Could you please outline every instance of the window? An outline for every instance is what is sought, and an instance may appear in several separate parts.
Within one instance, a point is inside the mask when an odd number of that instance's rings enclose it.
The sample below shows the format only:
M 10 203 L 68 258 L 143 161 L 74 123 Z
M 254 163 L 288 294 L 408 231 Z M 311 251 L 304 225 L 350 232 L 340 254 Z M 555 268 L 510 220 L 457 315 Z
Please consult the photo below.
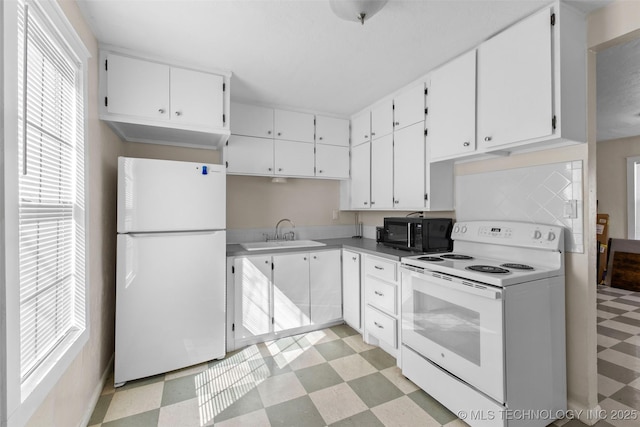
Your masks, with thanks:
M 18 74 L 19 86 L 18 198 L 19 258 L 20 380 L 23 400 L 40 382 L 86 330 L 85 202 L 84 79 L 84 52 L 78 53 L 64 36 L 65 32 L 56 26 L 38 2 L 19 1 L 18 20 L 19 66 Z
M 640 240 L 640 156 L 635 157 L 627 157 L 627 219 L 628 225 L 627 238 L 629 239 Z

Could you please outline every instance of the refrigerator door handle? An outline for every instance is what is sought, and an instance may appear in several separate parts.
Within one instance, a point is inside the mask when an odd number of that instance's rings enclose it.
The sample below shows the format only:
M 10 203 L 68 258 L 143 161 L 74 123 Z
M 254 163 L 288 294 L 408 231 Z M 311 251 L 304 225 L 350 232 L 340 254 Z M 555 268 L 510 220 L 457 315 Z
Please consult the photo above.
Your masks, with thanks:
M 219 232 L 224 232 L 224 229 L 219 229 L 215 230 L 190 231 L 170 232 L 165 232 L 167 231 L 159 232 L 155 232 L 133 233 L 123 233 L 124 235 L 132 237 L 144 237 L 165 236 L 169 235 L 178 237 L 179 236 L 200 235 L 207 234 L 211 234 Z

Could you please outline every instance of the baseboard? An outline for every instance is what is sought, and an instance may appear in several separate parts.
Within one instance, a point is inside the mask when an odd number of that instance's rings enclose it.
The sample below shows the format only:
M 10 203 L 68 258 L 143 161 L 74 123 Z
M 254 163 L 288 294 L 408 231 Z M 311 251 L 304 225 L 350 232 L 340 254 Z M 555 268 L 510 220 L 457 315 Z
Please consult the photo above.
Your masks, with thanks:
M 99 382 L 96 386 L 93 392 L 91 397 L 90 404 L 87 409 L 81 423 L 80 422 L 80 427 L 87 426 L 99 399 L 106 384 L 106 382 L 110 375 L 113 370 L 114 360 L 115 353 L 113 354 L 103 374 Z
M 602 419 L 602 410 L 599 404 L 592 408 L 587 408 L 573 401 L 569 400 L 567 403 L 568 410 L 567 415 L 573 419 L 576 419 L 585 424 L 589 426 L 592 426 Z

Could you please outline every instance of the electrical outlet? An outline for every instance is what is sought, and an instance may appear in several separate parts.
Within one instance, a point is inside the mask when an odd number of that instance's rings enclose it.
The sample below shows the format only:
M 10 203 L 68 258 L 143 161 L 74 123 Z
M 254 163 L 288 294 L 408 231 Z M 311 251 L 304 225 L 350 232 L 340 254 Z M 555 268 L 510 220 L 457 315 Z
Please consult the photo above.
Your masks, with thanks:
M 569 218 L 573 219 L 577 218 L 578 211 L 577 200 L 569 200 L 565 202 L 564 206 L 564 210 L 563 214 L 564 218 Z

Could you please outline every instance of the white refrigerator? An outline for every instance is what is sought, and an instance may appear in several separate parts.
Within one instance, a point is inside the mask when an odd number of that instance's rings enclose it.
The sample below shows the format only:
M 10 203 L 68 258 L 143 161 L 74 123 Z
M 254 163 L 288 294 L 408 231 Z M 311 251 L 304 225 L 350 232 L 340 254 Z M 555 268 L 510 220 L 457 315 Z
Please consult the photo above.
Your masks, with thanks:
M 223 165 L 120 157 L 118 161 L 116 304 L 116 321 L 114 383 L 119 386 L 130 380 L 146 377 L 225 357 L 225 329 L 226 177 Z

